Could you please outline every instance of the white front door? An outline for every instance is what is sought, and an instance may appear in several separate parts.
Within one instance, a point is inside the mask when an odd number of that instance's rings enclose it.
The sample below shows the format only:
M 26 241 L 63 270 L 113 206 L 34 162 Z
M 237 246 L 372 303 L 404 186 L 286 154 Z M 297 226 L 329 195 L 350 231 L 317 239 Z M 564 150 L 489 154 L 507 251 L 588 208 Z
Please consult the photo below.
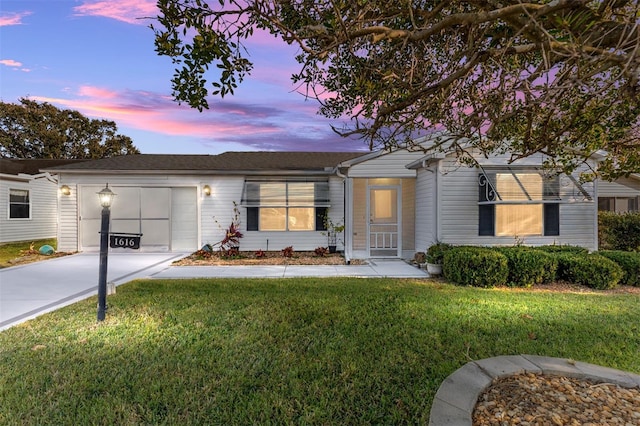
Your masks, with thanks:
M 401 239 L 400 208 L 400 200 L 398 196 L 400 192 L 398 186 L 369 186 L 368 208 L 369 214 L 368 242 L 369 257 L 394 257 L 401 256 Z

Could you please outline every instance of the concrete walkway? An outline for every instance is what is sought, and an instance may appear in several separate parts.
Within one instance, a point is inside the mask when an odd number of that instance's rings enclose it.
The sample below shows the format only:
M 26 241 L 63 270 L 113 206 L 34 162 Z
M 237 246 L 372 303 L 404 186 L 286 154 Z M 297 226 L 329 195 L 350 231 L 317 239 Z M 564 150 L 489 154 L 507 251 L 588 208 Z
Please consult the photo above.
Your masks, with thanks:
M 4 269 L 0 269 L 0 331 L 35 317 L 97 294 L 99 259 L 98 253 L 82 253 Z M 191 278 L 275 278 L 302 277 L 336 277 L 340 276 L 365 277 L 428 278 L 427 272 L 399 260 L 373 261 L 366 265 L 322 266 L 214 266 L 179 267 L 171 266 L 172 262 L 187 255 L 187 253 L 110 253 L 108 259 L 108 271 L 107 282 L 112 282 L 117 286 L 138 278 L 164 278 L 168 279 Z
M 364 277 L 415 278 L 429 278 L 428 273 L 400 260 L 376 260 L 371 260 L 365 265 L 297 265 L 277 266 L 273 265 L 257 266 L 185 266 L 168 268 L 154 275 L 153 278 L 206 278 L 210 277 L 225 278 L 280 278 L 303 277 Z

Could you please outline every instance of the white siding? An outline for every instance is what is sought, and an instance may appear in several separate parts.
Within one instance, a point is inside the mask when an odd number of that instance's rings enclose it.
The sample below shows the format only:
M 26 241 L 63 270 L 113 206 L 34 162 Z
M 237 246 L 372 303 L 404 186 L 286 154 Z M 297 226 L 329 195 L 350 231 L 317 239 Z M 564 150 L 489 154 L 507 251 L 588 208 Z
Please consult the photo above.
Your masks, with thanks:
M 24 241 L 51 238 L 55 238 L 57 233 L 57 209 L 58 197 L 57 184 L 41 175 L 35 179 L 24 181 L 0 179 L 0 243 L 16 241 Z M 9 189 L 22 189 L 29 190 L 30 206 L 30 219 L 9 219 Z
M 224 232 L 231 222 L 234 212 L 234 202 L 238 205 L 242 230 L 244 235 L 240 243 L 240 250 L 252 251 L 260 249 L 266 250 L 268 245 L 268 250 L 279 250 L 290 245 L 297 251 L 313 250 L 318 247 L 327 245 L 327 238 L 321 231 L 287 232 L 272 232 L 246 231 L 246 209 L 240 206 L 245 176 L 203 176 L 107 175 L 103 176 L 85 175 L 65 175 L 60 183 L 71 187 L 72 193 L 60 202 L 60 225 L 59 240 L 66 251 L 78 250 L 79 244 L 78 224 L 79 212 L 77 193 L 79 186 L 88 186 L 103 187 L 106 181 L 110 187 L 153 188 L 197 188 L 197 197 L 193 200 L 197 204 L 198 220 L 198 247 L 207 244 L 215 244 L 223 238 Z M 342 221 L 344 216 L 344 196 L 342 179 L 333 176 L 330 181 L 331 206 L 328 213 L 334 222 Z M 211 186 L 211 196 L 205 196 L 201 190 L 206 185 Z M 82 202 L 93 202 L 89 199 Z
M 427 247 L 437 241 L 436 229 L 436 206 L 437 208 L 436 189 L 437 166 L 433 165 L 428 168 L 418 170 L 416 185 L 416 251 L 426 251 Z
M 635 197 L 640 196 L 640 180 L 629 178 L 621 178 L 613 182 L 603 181 L 598 181 L 597 186 L 598 197 Z
M 410 163 L 421 158 L 425 155 L 423 152 L 411 152 L 404 150 L 399 150 L 391 153 L 381 155 L 353 166 L 348 170 L 348 176 L 352 178 L 362 178 L 366 177 L 373 178 L 380 178 L 384 177 L 397 178 L 413 178 L 417 175 L 415 170 L 407 169 L 405 166 Z
M 437 178 L 441 180 L 439 197 L 440 205 L 439 220 L 440 240 L 451 244 L 484 245 L 513 245 L 520 241 L 526 245 L 567 244 L 582 246 L 592 250 L 596 248 L 595 230 L 596 224 L 595 218 L 597 205 L 593 202 L 581 202 L 581 195 L 567 176 L 561 177 L 561 196 L 563 200 L 571 200 L 575 198 L 574 202 L 560 204 L 560 236 L 529 236 L 520 238 L 478 235 L 478 169 L 459 165 L 451 158 L 442 160 L 441 168 L 442 172 Z M 532 164 L 541 164 L 541 158 L 529 158 L 525 161 L 513 165 Z M 497 158 L 490 161 L 490 165 L 506 165 L 506 159 Z M 584 188 L 589 190 L 593 196 L 592 186 L 588 185 Z

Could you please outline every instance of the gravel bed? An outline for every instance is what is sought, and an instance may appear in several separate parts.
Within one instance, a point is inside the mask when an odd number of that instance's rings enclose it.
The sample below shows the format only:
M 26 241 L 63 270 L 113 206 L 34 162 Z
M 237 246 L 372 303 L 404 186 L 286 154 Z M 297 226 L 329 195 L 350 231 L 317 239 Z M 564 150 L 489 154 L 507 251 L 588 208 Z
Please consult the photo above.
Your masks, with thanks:
M 576 379 L 560 376 L 544 375 L 528 373 L 495 380 L 479 397 L 473 415 L 473 426 L 500 425 L 545 426 L 549 425 L 568 426 L 611 425 L 635 426 L 640 425 L 640 388 L 625 388 L 609 383 L 598 383 L 586 380 Z

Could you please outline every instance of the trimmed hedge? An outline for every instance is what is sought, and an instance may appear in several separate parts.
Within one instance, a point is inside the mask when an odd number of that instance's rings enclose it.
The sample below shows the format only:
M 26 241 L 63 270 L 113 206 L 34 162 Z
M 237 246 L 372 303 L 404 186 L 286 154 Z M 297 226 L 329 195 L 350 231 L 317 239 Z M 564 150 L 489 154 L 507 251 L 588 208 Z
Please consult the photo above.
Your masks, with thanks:
M 601 211 L 598 213 L 599 225 L 599 244 L 602 248 L 611 250 L 634 251 L 640 251 L 640 212 L 631 212 L 620 214 L 613 212 Z
M 549 253 L 564 253 L 583 254 L 587 254 L 588 250 L 584 247 L 568 245 L 547 245 L 535 247 L 536 250 L 540 250 Z
M 495 249 L 506 256 L 508 260 L 508 268 L 509 272 L 507 282 L 507 286 L 520 287 L 530 287 L 537 284 L 551 282 L 555 279 L 558 263 L 554 256 L 546 252 L 528 247 L 520 246 L 514 247 L 504 247 Z
M 555 256 L 558 261 L 558 267 L 557 278 L 563 280 L 593 288 L 602 290 L 615 288 L 618 284 L 625 273 L 618 264 L 611 260 L 598 254 L 589 254 L 585 255 L 566 253 L 562 253 Z
M 507 257 L 498 251 L 481 247 L 461 246 L 451 248 L 445 253 L 443 263 L 443 275 L 447 279 L 461 285 L 468 285 L 478 287 L 489 287 L 505 285 L 509 274 L 508 262 Z
M 640 286 L 640 253 L 635 252 L 617 251 L 600 251 L 597 253 L 617 263 L 624 271 L 624 275 L 620 282 L 622 285 Z

